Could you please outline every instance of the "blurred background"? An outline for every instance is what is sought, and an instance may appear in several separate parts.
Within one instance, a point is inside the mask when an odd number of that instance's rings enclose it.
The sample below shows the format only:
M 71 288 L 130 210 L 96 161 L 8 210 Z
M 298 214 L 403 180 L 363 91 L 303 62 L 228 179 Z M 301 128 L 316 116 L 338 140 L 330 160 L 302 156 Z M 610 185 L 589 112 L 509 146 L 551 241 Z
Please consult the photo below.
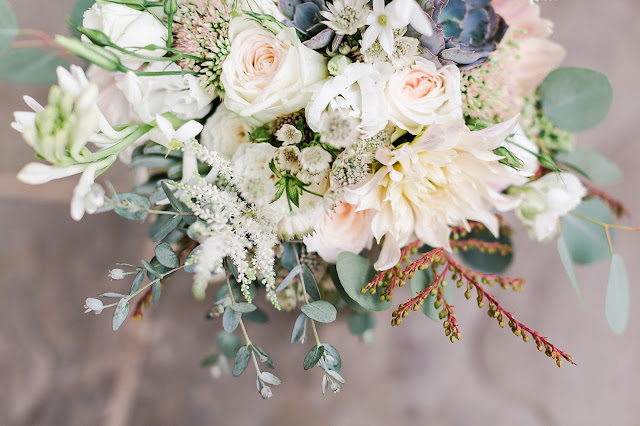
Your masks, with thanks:
M 83 315 L 84 298 L 106 291 L 121 291 L 127 284 L 108 280 L 107 273 L 115 261 L 138 262 L 153 252 L 145 237 L 145 227 L 110 214 L 90 216 L 75 224 L 69 216 L 69 202 L 76 179 L 35 187 L 22 186 L 14 176 L 32 156 L 32 151 L 10 127 L 12 111 L 24 109 L 23 93 L 44 102 L 48 89 L 0 84 L 0 218 L 0 424 L 5 425 L 302 425 L 424 424 L 433 425 L 640 425 L 640 362 L 640 309 L 633 303 L 627 334 L 617 337 L 608 329 L 603 310 L 608 264 L 578 269 L 585 302 L 581 307 L 562 268 L 554 243 L 543 245 L 530 242 L 523 231 L 515 236 L 516 256 L 511 272 L 527 279 L 526 291 L 517 294 L 495 289 L 501 301 L 525 324 L 548 335 L 553 343 L 572 354 L 578 365 L 556 368 L 555 363 L 496 324 L 459 294 L 457 308 L 463 339 L 453 345 L 444 337 L 442 328 L 421 315 L 412 316 L 391 330 L 389 313 L 379 314 L 374 347 L 360 342 L 349 333 L 344 320 L 321 328 L 321 338 L 337 347 L 344 358 L 342 373 L 347 381 L 340 394 L 322 396 L 320 370 L 302 371 L 301 364 L 308 348 L 287 343 L 296 314 L 284 314 L 268 325 L 251 325 L 253 337 L 271 356 L 284 383 L 274 390 L 275 398 L 264 402 L 256 391 L 253 374 L 215 379 L 198 362 L 215 349 L 214 337 L 221 327 L 220 322 L 203 320 L 209 304 L 193 301 L 188 276 L 167 281 L 160 306 L 149 311 L 142 321 L 127 321 L 118 333 L 111 331 L 111 315 Z M 542 1 L 543 14 L 556 22 L 555 39 L 568 48 L 565 64 L 594 68 L 605 73 L 614 85 L 615 97 L 612 112 L 603 124 L 579 137 L 579 144 L 598 149 L 622 166 L 626 182 L 609 188 L 612 195 L 626 201 L 631 213 L 623 222 L 640 225 L 638 117 L 640 12 L 639 0 L 617 0 L 603 5 L 601 0 Z M 76 0 L 11 0 L 22 28 L 35 28 L 51 34 L 67 32 L 64 21 Z M 616 241 L 633 277 L 640 236 L 620 232 Z M 122 165 L 107 174 L 118 190 L 127 191 L 132 177 Z M 640 297 L 632 281 L 632 302 Z

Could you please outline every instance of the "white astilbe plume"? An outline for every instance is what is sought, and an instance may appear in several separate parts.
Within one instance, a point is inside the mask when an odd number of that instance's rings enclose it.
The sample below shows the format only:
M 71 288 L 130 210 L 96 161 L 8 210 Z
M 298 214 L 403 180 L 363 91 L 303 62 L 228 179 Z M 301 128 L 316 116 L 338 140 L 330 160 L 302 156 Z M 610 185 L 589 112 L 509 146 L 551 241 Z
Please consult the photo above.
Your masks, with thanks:
M 280 309 L 275 292 L 275 248 L 279 240 L 276 233 L 278 218 L 270 206 L 262 207 L 247 204 L 238 194 L 235 188 L 237 182 L 232 164 L 221 156 L 195 143 L 193 149 L 198 159 L 211 165 L 217 173 L 225 189 L 221 189 L 203 178 L 197 177 L 186 183 L 174 184 L 182 193 L 182 200 L 205 225 L 198 239 L 201 247 L 197 254 L 193 292 L 198 298 L 202 298 L 209 282 L 216 273 L 220 272 L 225 257 L 235 264 L 243 295 L 250 303 L 249 284 L 259 278 L 266 287 L 268 297 L 275 308 Z

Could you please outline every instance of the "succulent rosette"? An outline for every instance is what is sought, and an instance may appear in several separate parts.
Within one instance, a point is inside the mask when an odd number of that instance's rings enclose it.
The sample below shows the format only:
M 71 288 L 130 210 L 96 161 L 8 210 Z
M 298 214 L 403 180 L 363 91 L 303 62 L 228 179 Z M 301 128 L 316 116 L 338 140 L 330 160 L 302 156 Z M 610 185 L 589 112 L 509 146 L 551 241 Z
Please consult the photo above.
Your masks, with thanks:
M 155 247 L 139 265 L 121 263 L 108 274 L 114 280 L 133 279 L 123 293 L 106 293 L 86 299 L 86 311 L 98 314 L 113 310 L 113 329 L 120 328 L 131 311 L 138 318 L 160 301 L 164 282 L 176 273 L 192 273 L 195 298 L 216 297 L 208 316 L 221 319 L 220 351 L 203 362 L 220 374 L 232 359 L 232 375 L 242 375 L 252 358 L 257 390 L 267 399 L 281 380 L 269 371 L 274 362 L 249 334 L 248 320 L 262 321 L 281 310 L 298 311 L 290 342 L 313 343 L 302 361 L 305 370 L 319 367 L 323 394 L 345 384 L 339 350 L 320 339 L 324 325 L 348 314 L 351 332 L 370 340 L 374 326 L 372 312 L 389 309 L 409 281 L 412 290 L 391 314 L 391 325 L 399 325 L 410 312 L 421 311 L 441 325 L 451 342 L 462 338 L 451 297 L 455 286 L 499 323 L 550 356 L 558 366 L 572 357 L 503 308 L 486 288 L 488 284 L 521 291 L 523 280 L 502 277 L 513 255 L 510 223 L 527 230 L 532 239 L 543 242 L 555 239 L 572 283 L 577 287 L 573 264 L 603 261 L 613 252 L 610 211 L 621 213 L 621 205 L 594 186 L 619 180 L 619 168 L 593 151 L 573 148 L 573 133 L 596 125 L 608 114 L 612 89 L 603 74 L 580 68 L 558 68 L 565 51 L 550 39 L 551 25 L 528 0 L 185 0 L 120 2 L 103 0 L 86 10 L 79 38 L 56 37 L 58 45 L 92 63 L 87 74 L 80 67 L 60 68 L 46 106 L 26 96 L 30 112 L 16 112 L 13 126 L 42 161 L 28 164 L 17 177 L 30 185 L 80 174 L 70 205 L 73 219 L 110 210 L 127 220 L 146 221 Z M 106 190 L 95 180 L 120 158 L 144 181 L 128 191 Z M 624 301 L 606 310 L 611 327 L 621 333 L 627 322 Z M 622 257 L 613 256 L 614 285 L 625 287 Z M 583 231 L 585 226 L 605 228 L 599 233 Z

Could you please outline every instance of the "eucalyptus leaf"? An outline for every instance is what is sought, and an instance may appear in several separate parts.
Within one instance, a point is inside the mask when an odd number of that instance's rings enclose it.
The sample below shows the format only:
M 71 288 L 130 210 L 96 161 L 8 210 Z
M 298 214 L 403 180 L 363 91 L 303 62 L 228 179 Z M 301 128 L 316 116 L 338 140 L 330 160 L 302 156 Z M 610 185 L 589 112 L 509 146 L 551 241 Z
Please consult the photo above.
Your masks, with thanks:
M 10 48 L 10 47 L 18 33 L 18 26 L 16 16 L 8 0 L 0 0 L 0 55 Z
M 367 331 L 375 327 L 375 319 L 373 315 L 369 312 L 363 313 L 354 312 L 350 314 L 348 321 L 348 325 L 350 332 L 356 335 L 362 335 Z
M 237 328 L 239 324 L 241 314 L 236 312 L 228 306 L 224 311 L 223 318 L 223 326 L 224 330 L 228 333 L 233 333 Z
M 466 250 L 460 250 L 460 256 L 465 263 L 470 266 L 473 270 L 493 274 L 501 274 L 505 272 L 511 264 L 513 260 L 513 252 L 509 251 L 504 255 L 498 252 L 494 253 L 483 252 L 473 247 Z M 463 240 L 472 238 L 491 243 L 497 242 L 505 245 L 512 246 L 511 238 L 505 234 L 500 235 L 497 239 L 487 229 L 475 230 L 464 238 L 460 239 Z
M 366 258 L 350 252 L 343 252 L 339 254 L 336 269 L 342 287 L 349 297 L 367 310 L 372 311 L 382 311 L 388 309 L 391 305 L 391 301 L 380 301 L 380 296 L 381 288 L 374 296 L 367 292 L 364 294 L 361 293 L 362 288 L 367 284 L 372 281 L 377 272 Z
M 623 177 L 622 171 L 618 165 L 597 151 L 582 147 L 576 147 L 575 151 L 558 153 L 555 157 L 557 161 L 573 169 L 587 178 L 594 183 L 600 185 L 605 185 L 618 183 L 622 181 Z
M 323 323 L 330 323 L 335 321 L 337 315 L 337 311 L 335 307 L 330 303 L 325 301 L 315 301 L 307 305 L 303 305 L 301 309 L 304 314 L 311 319 Z
M 128 166 L 132 169 L 137 168 L 160 168 L 165 169 L 178 164 L 179 160 L 171 157 L 167 157 L 160 155 L 146 155 L 133 158 Z
M 341 368 L 341 357 L 337 349 L 333 346 L 326 343 L 321 345 L 324 347 L 324 355 L 325 363 L 330 370 L 339 371 Z
M 147 211 L 149 210 L 151 205 L 149 200 L 146 198 L 137 194 L 129 193 L 119 193 L 116 195 L 119 206 L 115 207 L 114 211 L 119 215 L 127 219 L 132 220 L 141 221 L 145 219 L 147 215 Z
M 127 298 L 122 298 L 116 307 L 113 318 L 112 325 L 114 331 L 118 330 L 123 323 L 126 319 L 128 315 L 130 307 Z
M 162 273 L 155 268 L 152 264 L 144 260 L 141 261 L 142 264 L 148 272 L 148 275 L 150 279 L 155 279 L 153 278 L 162 279 Z
M 254 344 L 252 348 L 262 363 L 264 363 L 268 368 L 273 369 L 274 369 L 274 365 L 271 359 L 262 348 Z
M 269 319 L 268 315 L 262 310 L 260 308 L 256 308 L 254 311 L 243 314 L 243 319 L 251 321 L 257 323 L 266 323 L 270 320 Z
M 562 218 L 562 234 L 564 238 L 572 260 L 576 263 L 581 264 L 588 264 L 600 262 L 607 260 L 610 256 L 610 251 L 606 233 L 603 227 L 585 220 L 570 213 L 566 215 Z M 599 221 L 606 224 L 613 223 L 613 219 L 610 211 L 606 203 L 598 199 L 590 199 L 581 203 L 574 211 L 582 215 Z M 613 231 L 611 231 L 612 243 L 613 241 Z
M 74 6 L 71 13 L 71 18 L 69 26 L 72 37 L 80 38 L 81 34 L 74 26 L 81 26 L 83 22 L 83 15 L 85 11 L 92 7 L 96 0 L 78 0 Z
M 119 293 L 107 292 L 108 293 L 103 293 L 98 296 L 100 297 L 111 298 L 115 298 L 120 299 L 125 297 L 127 296 Z
M 232 373 L 235 377 L 239 376 L 243 373 L 247 366 L 249 362 L 251 355 L 251 350 L 249 346 L 242 346 L 236 354 L 233 368 Z
M 557 69 L 549 74 L 539 87 L 539 94 L 542 113 L 558 127 L 573 132 L 578 132 L 590 129 L 598 124 L 608 115 L 613 99 L 613 90 L 606 76 L 599 72 L 583 68 L 567 67 Z
M 144 279 L 144 271 L 139 271 L 136 275 L 132 284 L 132 286 L 129 294 L 132 295 L 139 289 Z
M 201 366 L 204 367 L 209 367 L 214 365 L 218 363 L 220 356 L 219 354 L 212 354 L 204 358 L 201 362 Z
M 171 205 L 175 210 L 182 213 L 184 212 L 184 208 L 182 204 L 175 196 L 173 192 L 165 182 L 161 182 L 161 186 Z
M 573 287 L 580 303 L 584 304 L 580 288 L 578 281 L 577 276 L 569 250 L 569 249 L 563 236 L 561 235 L 558 239 L 557 243 L 559 255 L 566 272 Z
M 159 223 L 152 236 L 152 241 L 155 242 L 161 241 L 168 236 L 171 232 L 175 230 L 182 221 L 182 217 L 179 215 L 173 216 L 165 215 L 161 215 L 158 219 L 156 223 Z
M 231 306 L 231 310 L 232 309 L 237 312 L 242 313 L 247 313 L 255 311 L 257 308 L 256 306 L 250 303 L 243 302 L 241 303 L 237 303 Z
M 162 289 L 162 284 L 159 280 L 153 284 L 152 285 L 152 300 L 155 306 L 158 306 L 161 295 Z
M 155 249 L 155 254 L 158 261 L 164 266 L 168 268 L 173 269 L 180 267 L 180 260 L 173 250 L 170 244 L 164 242 L 157 245 Z
M 414 297 L 433 283 L 434 278 L 431 270 L 427 269 L 422 271 L 418 270 L 414 278 L 410 280 L 410 287 Z M 425 300 L 421 308 L 424 314 L 434 321 L 439 322 L 444 321 L 439 318 L 439 315 L 443 308 L 443 306 L 437 309 L 435 308 L 434 304 L 437 300 L 437 296 L 429 295 Z M 455 298 L 455 283 L 449 283 L 444 289 L 444 299 L 448 304 L 453 305 Z
M 317 301 L 321 299 L 320 291 L 316 280 L 311 271 L 307 266 L 303 266 L 302 270 L 303 272 L 303 283 L 306 291 L 310 298 Z
M 216 343 L 217 345 L 224 355 L 230 358 L 235 356 L 242 345 L 240 338 L 237 336 L 223 331 L 218 333 L 216 337 Z
M 616 253 L 612 256 L 605 302 L 605 314 L 609 325 L 614 332 L 621 335 L 625 330 L 628 322 L 630 305 L 629 288 L 629 282 L 624 259 Z
M 298 262 L 294 250 L 296 250 L 298 254 L 298 259 L 301 255 L 301 243 L 291 243 L 287 242 L 283 244 L 283 254 L 281 259 L 281 263 L 283 267 L 290 271 L 298 265 Z
M 200 245 L 190 252 L 185 261 L 186 266 L 182 269 L 186 272 L 189 273 L 194 273 L 197 265 L 197 260 L 198 252 L 202 249 Z M 190 262 L 194 261 L 194 263 Z
M 269 372 L 261 372 L 259 375 L 260 380 L 261 380 L 266 383 L 273 385 L 280 385 L 281 381 L 278 377 L 273 374 Z
M 47 51 L 35 48 L 19 48 L 9 50 L 2 55 L 0 62 L 0 79 L 12 83 L 31 85 L 49 85 L 57 82 L 56 68 L 61 67 L 67 67 L 68 63 L 51 51 Z
M 283 280 L 276 290 L 276 294 L 286 289 L 293 281 L 298 275 L 299 274 L 301 269 L 302 269 L 301 265 L 296 265 Z
M 313 368 L 320 360 L 325 350 L 323 346 L 313 346 L 311 350 L 307 354 L 304 359 L 303 364 L 303 368 L 306 370 Z
M 291 337 L 291 344 L 295 344 L 302 339 L 305 333 L 306 326 L 307 320 L 307 316 L 303 313 L 301 313 L 296 320 L 293 329 Z

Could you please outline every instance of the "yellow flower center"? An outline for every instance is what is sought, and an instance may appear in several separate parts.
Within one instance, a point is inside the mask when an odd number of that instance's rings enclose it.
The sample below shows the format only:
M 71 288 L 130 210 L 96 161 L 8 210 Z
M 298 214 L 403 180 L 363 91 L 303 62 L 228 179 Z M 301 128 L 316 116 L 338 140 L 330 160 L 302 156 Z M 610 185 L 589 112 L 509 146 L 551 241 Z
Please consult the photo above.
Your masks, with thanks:
M 380 15 L 378 19 L 380 25 L 385 26 L 387 25 L 388 19 L 387 15 Z
M 172 150 L 177 150 L 181 148 L 183 144 L 179 141 L 176 139 L 172 139 L 168 146 L 168 150 L 166 155 L 164 156 L 167 157 Z

